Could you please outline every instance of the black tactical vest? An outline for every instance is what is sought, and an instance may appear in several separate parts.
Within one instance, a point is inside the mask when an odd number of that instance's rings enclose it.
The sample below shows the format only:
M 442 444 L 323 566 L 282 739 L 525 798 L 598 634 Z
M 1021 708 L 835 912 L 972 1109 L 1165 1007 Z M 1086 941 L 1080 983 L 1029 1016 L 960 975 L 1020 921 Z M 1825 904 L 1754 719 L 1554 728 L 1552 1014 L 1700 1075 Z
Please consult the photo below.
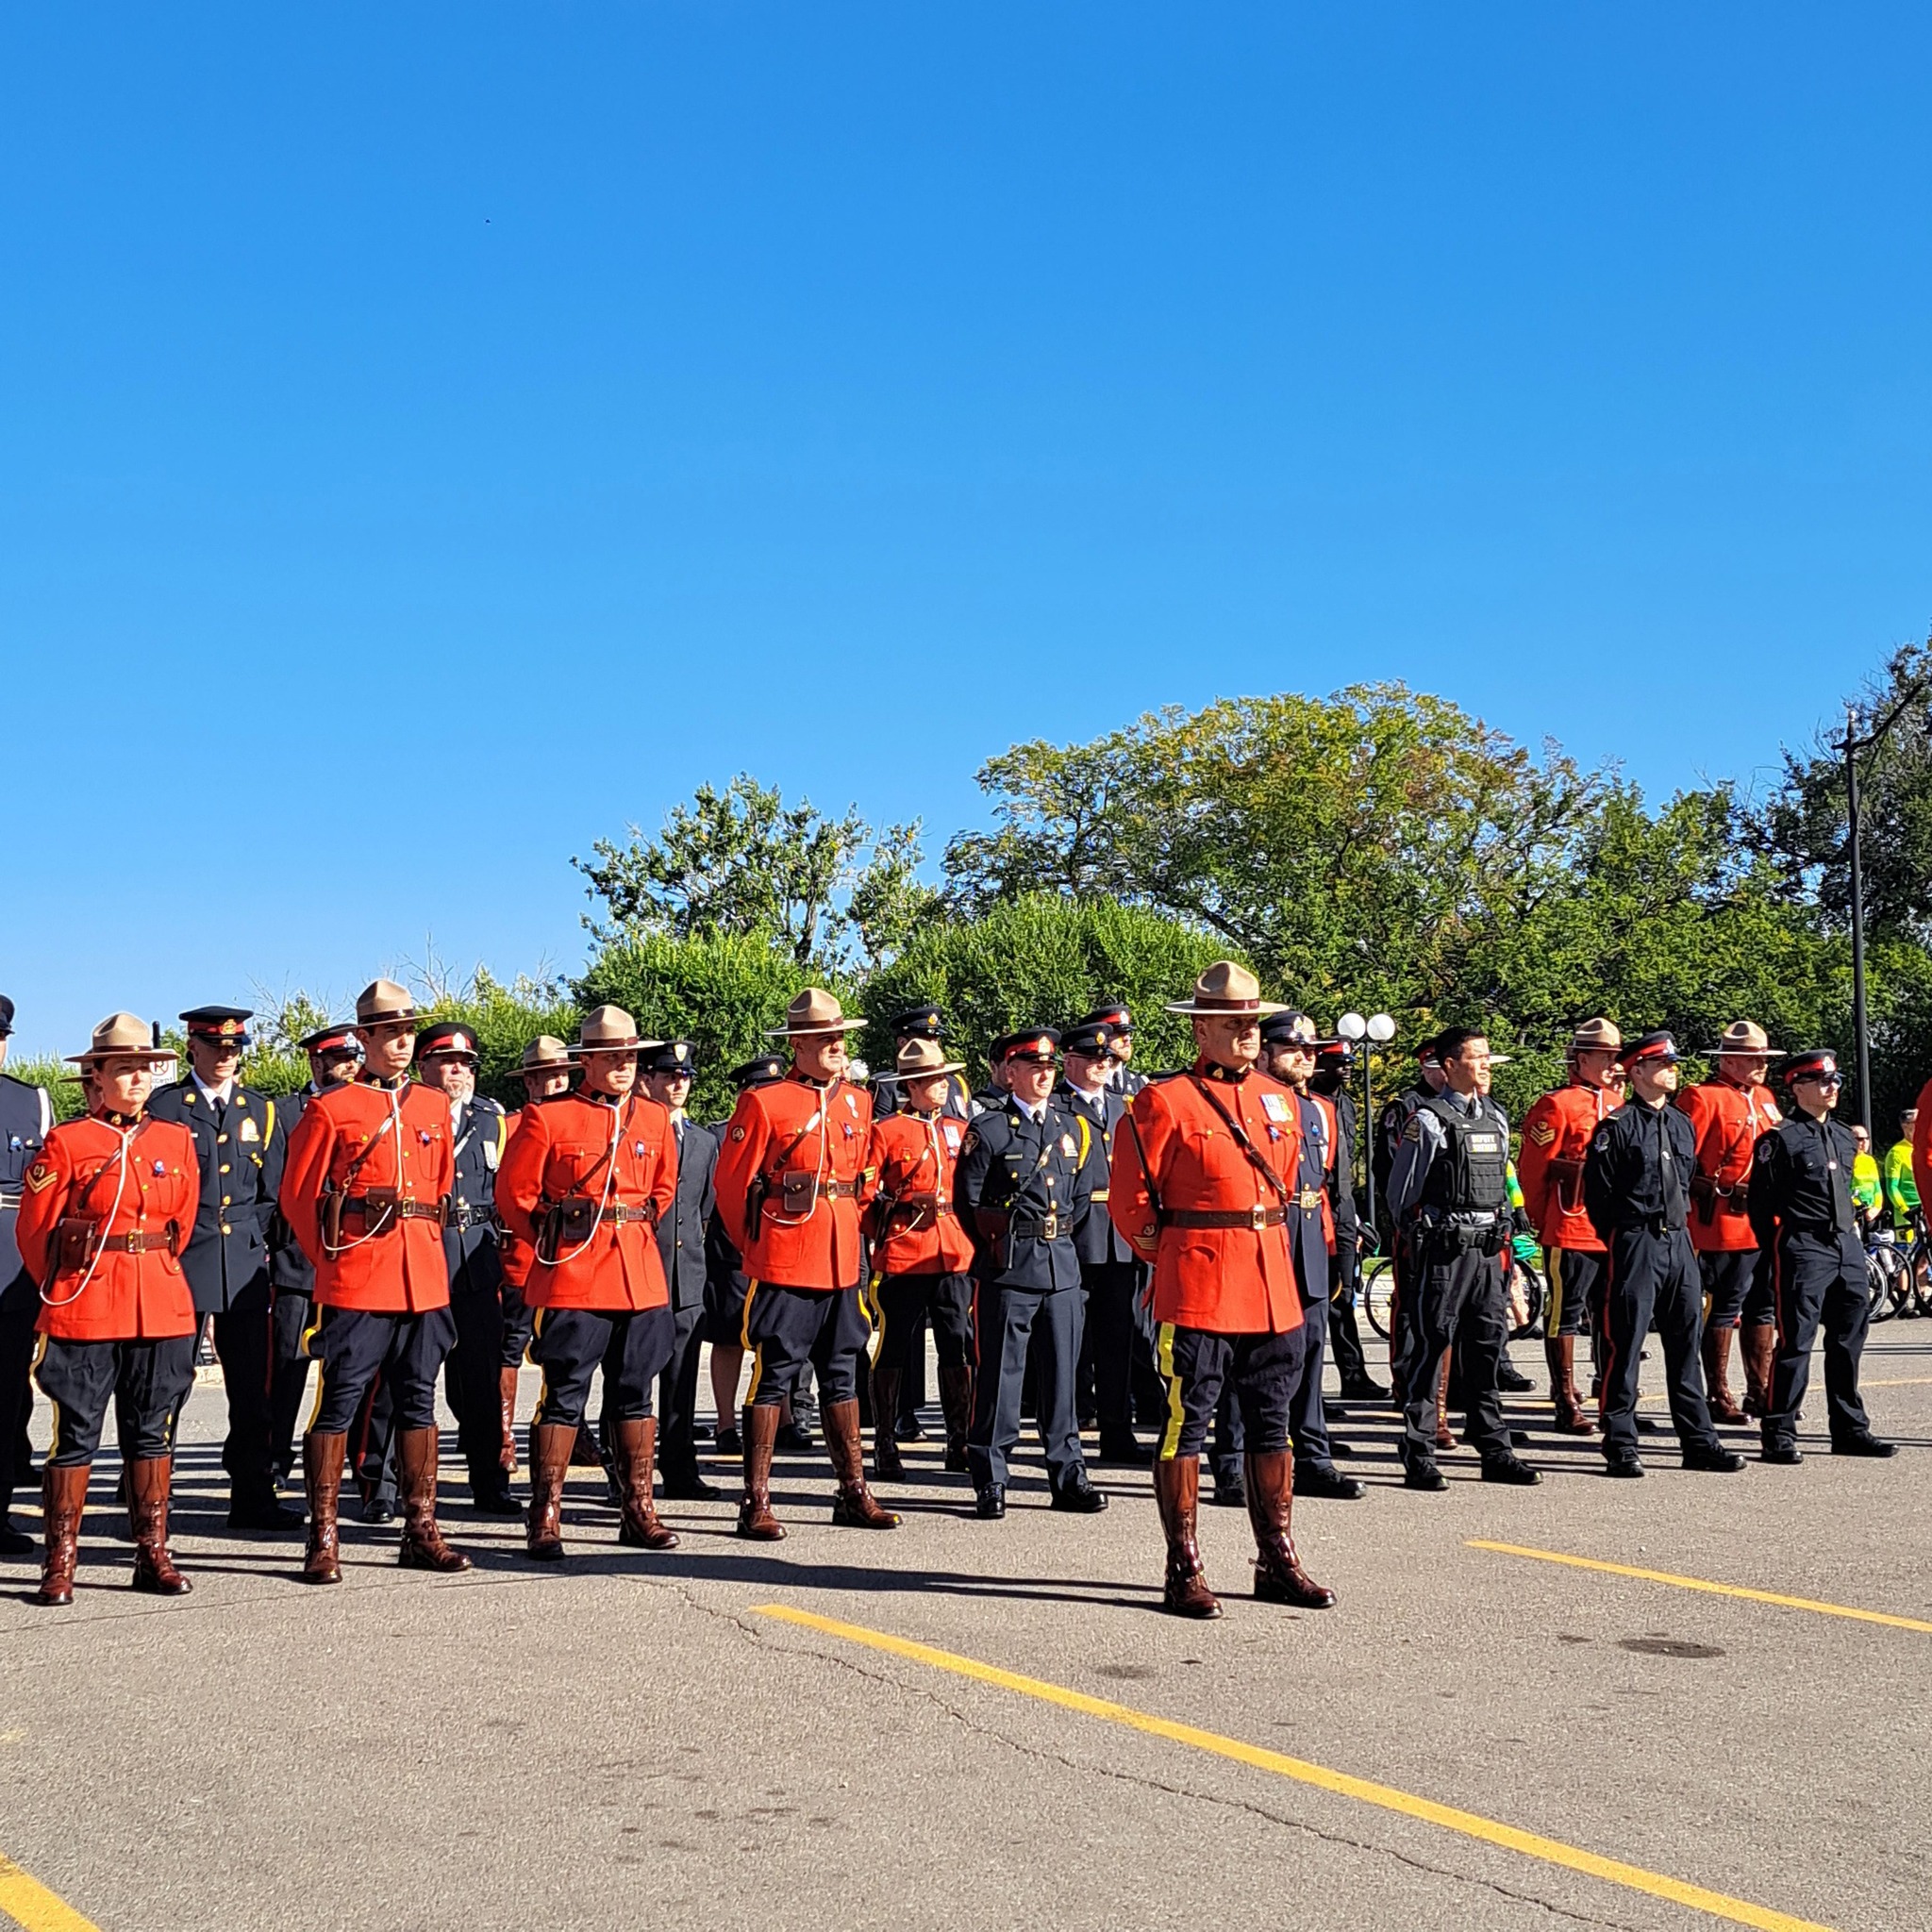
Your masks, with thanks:
M 1430 1113 L 1443 1129 L 1446 1146 L 1431 1164 L 1423 1188 L 1421 1204 L 1447 1214 L 1499 1212 L 1507 1206 L 1508 1132 L 1501 1119 L 1487 1108 L 1472 1117 L 1441 1096 L 1434 1096 L 1421 1103 L 1419 1110 Z

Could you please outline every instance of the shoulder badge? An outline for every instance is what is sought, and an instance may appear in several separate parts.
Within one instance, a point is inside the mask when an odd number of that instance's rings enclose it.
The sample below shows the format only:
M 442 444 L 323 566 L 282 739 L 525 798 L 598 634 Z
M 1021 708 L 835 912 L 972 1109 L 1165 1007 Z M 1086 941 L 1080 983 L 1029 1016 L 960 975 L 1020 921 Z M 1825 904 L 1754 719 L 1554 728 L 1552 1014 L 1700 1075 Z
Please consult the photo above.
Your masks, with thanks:
M 1403 1138 L 1409 1141 L 1420 1141 L 1423 1130 L 1421 1113 L 1418 1111 L 1409 1117 L 1404 1129 Z
M 56 1171 L 50 1162 L 42 1158 L 28 1171 L 25 1178 L 27 1189 L 38 1194 L 56 1179 Z
M 1612 1136 L 1611 1123 L 1607 1120 L 1599 1126 L 1592 1137 L 1592 1146 L 1606 1145 Z
M 970 1153 L 979 1144 L 979 1138 L 975 1128 L 968 1126 L 959 1143 L 958 1151 L 962 1155 Z
M 1541 1147 L 1550 1144 L 1556 1137 L 1555 1125 L 1543 1121 L 1538 1121 L 1530 1124 L 1526 1130 L 1529 1139 Z
M 730 1138 L 735 1141 L 741 1142 L 746 1139 L 746 1128 L 741 1123 L 732 1125 Z

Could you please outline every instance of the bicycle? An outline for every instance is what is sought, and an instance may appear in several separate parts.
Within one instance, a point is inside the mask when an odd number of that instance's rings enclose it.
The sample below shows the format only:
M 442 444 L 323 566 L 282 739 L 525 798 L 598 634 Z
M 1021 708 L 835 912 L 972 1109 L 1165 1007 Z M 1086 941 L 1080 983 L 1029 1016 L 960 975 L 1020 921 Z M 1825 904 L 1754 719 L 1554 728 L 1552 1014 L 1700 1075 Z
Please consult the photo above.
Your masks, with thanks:
M 1867 1230 L 1863 1243 L 1867 1258 L 1869 1290 L 1869 1319 L 1875 1324 L 1910 1311 L 1914 1297 L 1910 1244 L 1902 1248 L 1891 1227 L 1878 1226 Z
M 1548 1301 L 1547 1284 L 1541 1267 L 1512 1253 L 1510 1258 L 1511 1341 L 1530 1339 L 1542 1334 L 1542 1318 Z M 1393 1285 L 1391 1257 L 1379 1254 L 1365 1257 L 1361 1266 L 1360 1303 L 1374 1331 L 1385 1341 L 1392 1340 L 1391 1307 Z

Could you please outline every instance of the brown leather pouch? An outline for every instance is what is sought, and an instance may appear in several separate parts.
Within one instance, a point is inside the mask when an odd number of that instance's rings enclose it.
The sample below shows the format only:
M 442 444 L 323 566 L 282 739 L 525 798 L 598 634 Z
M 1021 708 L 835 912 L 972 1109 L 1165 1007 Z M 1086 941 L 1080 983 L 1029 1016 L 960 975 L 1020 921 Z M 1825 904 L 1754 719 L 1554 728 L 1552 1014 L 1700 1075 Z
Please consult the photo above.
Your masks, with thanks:
M 597 1224 L 599 1203 L 586 1196 L 571 1196 L 552 1206 L 545 1213 L 539 1236 L 538 1252 L 540 1259 L 553 1265 L 565 1248 L 579 1245 L 589 1240 Z
M 818 1197 L 818 1176 L 813 1171 L 792 1170 L 781 1174 L 782 1212 L 790 1219 L 805 1219 L 814 1211 Z
M 57 1227 L 58 1266 L 61 1271 L 84 1270 L 92 1262 L 99 1251 L 101 1237 L 100 1224 L 87 1218 L 70 1216 L 60 1220 Z

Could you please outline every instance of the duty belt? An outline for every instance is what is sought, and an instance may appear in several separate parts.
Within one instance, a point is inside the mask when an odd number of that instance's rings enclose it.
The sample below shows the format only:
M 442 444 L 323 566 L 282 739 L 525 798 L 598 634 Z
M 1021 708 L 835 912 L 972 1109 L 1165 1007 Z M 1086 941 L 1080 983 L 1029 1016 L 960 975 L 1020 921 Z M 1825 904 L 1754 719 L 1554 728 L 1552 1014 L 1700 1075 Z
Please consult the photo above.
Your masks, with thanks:
M 353 1195 L 344 1199 L 341 1208 L 345 1217 L 353 1215 L 366 1223 L 384 1216 L 391 1221 L 423 1220 L 443 1223 L 446 1217 L 441 1204 L 407 1199 L 398 1201 L 374 1200 L 362 1195 Z
M 1061 1217 L 1057 1209 L 1042 1216 L 1017 1214 L 1006 1209 L 982 1209 L 978 1217 L 996 1234 L 1009 1237 L 1015 1233 L 1027 1234 L 1044 1241 L 1051 1242 L 1058 1239 L 1061 1232 Z
M 603 1208 L 599 1218 L 604 1223 L 619 1226 L 641 1224 L 656 1227 L 659 1217 L 658 1205 L 654 1200 L 636 1207 L 621 1203 L 610 1205 Z
M 1285 1224 L 1287 1211 L 1280 1206 L 1257 1203 L 1252 1208 L 1222 1210 L 1166 1209 L 1161 1216 L 1163 1224 L 1188 1229 L 1260 1229 Z M 1318 1204 L 1321 1196 L 1317 1193 L 1307 1197 L 1297 1197 L 1297 1205 Z
M 165 1233 L 131 1232 L 101 1238 L 98 1243 L 99 1250 L 105 1252 L 124 1252 L 134 1255 L 173 1248 L 171 1237 Z
M 453 1204 L 445 1225 L 460 1230 L 477 1226 L 501 1228 L 501 1220 L 493 1207 L 462 1204 Z
M 825 1198 L 857 1198 L 860 1185 L 858 1181 L 831 1180 L 824 1184 L 820 1191 Z

